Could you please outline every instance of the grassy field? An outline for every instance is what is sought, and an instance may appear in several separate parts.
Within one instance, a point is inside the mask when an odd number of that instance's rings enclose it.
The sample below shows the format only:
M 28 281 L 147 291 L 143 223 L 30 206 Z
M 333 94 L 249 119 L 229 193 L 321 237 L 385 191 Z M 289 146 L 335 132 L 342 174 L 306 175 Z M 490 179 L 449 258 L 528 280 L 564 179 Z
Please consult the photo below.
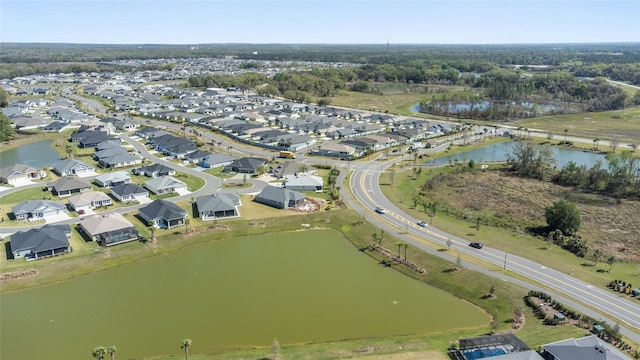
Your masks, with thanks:
M 574 269 L 574 276 L 603 287 L 610 281 L 618 278 L 634 283 L 639 273 L 637 245 L 625 244 L 624 239 L 638 239 L 633 235 L 640 204 L 626 201 L 613 207 L 606 203 L 597 203 L 593 205 L 577 204 L 583 213 L 583 231 L 579 232 L 588 241 L 608 254 L 615 251 L 616 257 L 627 260 L 615 264 L 612 272 L 608 272 L 609 266 L 601 261 L 596 267 L 591 260 L 578 257 L 553 245 L 549 251 L 545 240 L 524 233 L 526 224 L 542 225 L 543 208 L 563 194 L 559 188 L 552 190 L 552 184 L 534 182 L 502 175 L 498 172 L 486 172 L 464 173 L 456 176 L 423 199 L 429 201 L 439 201 L 439 210 L 435 219 L 431 219 L 421 206 L 413 207 L 413 200 L 417 195 L 417 187 L 433 176 L 451 171 L 450 166 L 425 170 L 416 180 L 413 172 L 407 170 L 395 173 L 393 186 L 385 185 L 382 190 L 390 200 L 415 217 L 431 221 L 439 228 L 470 241 L 480 241 L 492 247 L 525 257 L 550 267 L 569 273 Z M 481 225 L 479 233 L 475 227 L 475 216 L 491 217 L 514 222 L 512 227 L 521 226 L 519 231 Z M 466 216 L 468 220 L 445 215 L 455 209 Z M 616 231 L 620 237 L 616 246 L 611 240 Z M 388 172 L 381 179 L 381 184 L 389 184 Z
M 549 116 L 518 121 L 516 124 L 519 126 L 551 132 L 560 135 L 564 135 L 564 129 L 568 129 L 567 136 L 575 136 L 593 139 L 598 138 L 607 140 L 619 136 L 623 141 L 628 142 L 640 143 L 640 106 L 613 111 Z

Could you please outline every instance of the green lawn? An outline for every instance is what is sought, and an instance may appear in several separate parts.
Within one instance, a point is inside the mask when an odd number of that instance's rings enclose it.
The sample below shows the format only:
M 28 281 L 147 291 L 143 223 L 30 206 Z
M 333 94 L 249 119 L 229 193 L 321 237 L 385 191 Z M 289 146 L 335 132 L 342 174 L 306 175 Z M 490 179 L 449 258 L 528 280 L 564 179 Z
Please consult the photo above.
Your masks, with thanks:
M 219 167 L 205 170 L 202 171 L 204 172 L 211 175 L 215 176 L 219 178 L 229 178 L 234 176 L 236 174 L 226 173 L 223 172 L 224 168 L 223 166 Z
M 188 174 L 181 172 L 175 172 L 177 173 L 173 176 L 177 179 L 187 184 L 187 186 L 188 190 L 192 192 L 197 190 L 203 187 L 206 183 L 204 179 Z

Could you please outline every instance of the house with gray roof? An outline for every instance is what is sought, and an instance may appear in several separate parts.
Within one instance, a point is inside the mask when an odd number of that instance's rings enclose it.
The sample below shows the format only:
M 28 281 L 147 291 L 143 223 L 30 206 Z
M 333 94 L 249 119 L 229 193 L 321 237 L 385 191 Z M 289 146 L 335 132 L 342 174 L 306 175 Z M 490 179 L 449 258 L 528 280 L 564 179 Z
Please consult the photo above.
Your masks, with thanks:
M 39 180 L 47 176 L 46 172 L 44 170 L 35 168 L 25 164 L 17 164 L 9 166 L 0 169 L 0 183 L 3 183 L 16 186 L 16 184 Z
M 124 203 L 129 202 L 142 202 L 146 201 L 149 197 L 149 192 L 145 189 L 139 185 L 130 183 L 123 184 L 112 186 L 110 194 L 119 201 Z
M 128 154 L 116 154 L 108 157 L 101 158 L 98 163 L 100 167 L 105 168 L 118 168 L 129 167 L 141 164 L 143 160 L 139 157 Z
M 173 203 L 165 200 L 155 200 L 155 201 L 139 209 L 139 215 L 142 220 L 150 226 L 161 228 L 169 229 L 185 225 L 185 221 L 187 218 L 187 211 L 186 211 Z
M 260 168 L 260 167 L 268 165 L 268 160 L 260 158 L 245 157 L 238 159 L 234 160 L 231 164 L 227 165 L 223 170 L 223 172 L 230 172 L 246 174 L 256 174 Z
M 112 199 L 106 194 L 102 192 L 96 191 L 87 191 L 77 195 L 71 196 L 68 201 L 70 208 L 79 213 L 81 213 L 98 208 L 112 205 Z
M 284 177 L 283 183 L 283 187 L 290 190 L 301 191 L 307 191 L 322 192 L 324 183 L 322 177 L 313 175 L 290 175 Z
M 121 147 L 116 147 L 112 148 L 108 148 L 96 151 L 93 156 L 94 160 L 98 161 L 101 159 L 110 157 L 116 155 L 124 155 L 128 154 L 127 150 L 125 148 Z
M 67 213 L 67 209 L 64 204 L 48 200 L 29 200 L 20 203 L 12 207 L 12 214 L 16 220 L 26 220 L 31 221 L 46 220 L 51 217 L 54 216 Z
M 51 191 L 53 195 L 60 197 L 69 196 L 73 194 L 83 192 L 91 189 L 91 184 L 83 180 L 70 176 L 66 176 L 48 184 L 47 187 Z
M 305 198 L 304 194 L 286 188 L 271 186 L 266 186 L 254 199 L 256 202 L 280 209 L 299 206 L 303 204 Z
M 62 131 L 70 128 L 69 124 L 59 121 L 53 121 L 45 125 L 40 128 L 43 132 L 60 132 Z
M 174 193 L 187 190 L 187 184 L 174 178 L 170 176 L 164 176 L 162 177 L 154 178 L 144 183 L 144 187 L 154 194 L 158 195 L 165 194 Z
M 170 135 L 171 134 L 167 131 L 151 127 L 145 127 L 147 128 L 140 129 L 135 132 L 136 136 L 140 137 L 144 139 L 152 139 L 166 135 Z
M 317 175 L 317 169 L 304 163 L 300 163 L 292 161 L 284 161 L 270 168 L 270 173 L 275 177 L 279 179 L 283 178 L 286 176 L 300 174 L 306 174 Z
M 222 154 L 210 154 L 207 156 L 202 158 L 199 163 L 200 167 L 207 168 L 215 168 L 230 165 L 237 158 Z
M 163 176 L 173 175 L 177 172 L 174 169 L 161 164 L 154 164 L 138 168 L 133 170 L 133 173 L 140 176 L 144 176 L 151 177 L 155 178 Z
M 122 184 L 127 184 L 131 182 L 131 177 L 128 172 L 122 171 L 111 171 L 113 172 L 106 173 L 98 176 L 94 179 L 94 183 L 98 186 L 103 187 L 107 187 L 107 188 L 115 186 Z
M 620 351 L 594 334 L 578 339 L 572 338 L 552 343 L 542 345 L 543 350 L 541 355 L 548 360 L 572 360 L 576 359 L 585 360 L 630 360 L 630 358 Z
M 43 227 L 37 228 L 32 228 L 26 231 L 22 231 L 12 234 L 10 240 L 11 252 L 14 259 L 24 258 L 28 259 L 37 259 L 69 253 L 71 249 L 68 239 L 71 235 L 71 230 L 69 225 L 44 225 Z
M 124 243 L 136 240 L 140 238 L 140 236 L 134 225 L 130 222 L 122 215 L 118 213 L 107 213 L 93 216 L 82 219 L 78 227 L 79 232 L 88 240 L 95 241 L 102 246 L 110 246 Z
M 73 159 L 64 159 L 53 164 L 52 166 L 53 170 L 57 175 L 62 176 L 78 175 L 81 176 L 86 174 L 95 172 L 95 168 L 88 164 L 79 160 Z
M 196 200 L 196 213 L 194 217 L 200 217 L 203 221 L 225 218 L 236 217 L 240 216 L 238 209 L 238 206 L 242 205 L 238 195 L 230 193 L 226 193 L 222 194 L 212 194 L 199 197 Z

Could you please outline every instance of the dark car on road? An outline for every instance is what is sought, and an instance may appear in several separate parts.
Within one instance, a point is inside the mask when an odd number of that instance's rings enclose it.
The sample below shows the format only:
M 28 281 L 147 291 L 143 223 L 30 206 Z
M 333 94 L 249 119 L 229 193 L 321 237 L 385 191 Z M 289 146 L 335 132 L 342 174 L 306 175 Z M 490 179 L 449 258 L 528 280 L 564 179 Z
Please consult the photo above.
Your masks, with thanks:
M 470 246 L 477 249 L 481 249 L 483 248 L 483 244 L 479 242 L 472 242 L 468 245 Z

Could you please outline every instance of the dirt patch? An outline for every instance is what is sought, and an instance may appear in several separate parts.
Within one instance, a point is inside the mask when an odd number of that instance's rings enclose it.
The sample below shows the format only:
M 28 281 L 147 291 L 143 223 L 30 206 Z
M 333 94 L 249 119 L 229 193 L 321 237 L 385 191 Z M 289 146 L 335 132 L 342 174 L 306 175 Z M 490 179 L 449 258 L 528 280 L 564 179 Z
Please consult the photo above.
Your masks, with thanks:
M 32 277 L 38 275 L 38 270 L 32 269 L 31 270 L 27 270 L 18 272 L 7 273 L 0 275 L 0 281 L 4 281 L 17 280 Z
M 457 174 L 447 178 L 437 189 L 439 201 L 449 204 L 463 213 L 463 217 L 485 216 L 497 221 L 503 221 L 513 223 L 523 230 L 527 227 L 545 226 L 544 209 L 557 200 L 565 199 L 576 203 L 582 215 L 582 224 L 579 234 L 593 247 L 602 251 L 605 256 L 613 256 L 623 261 L 640 262 L 640 201 L 615 199 L 610 197 L 594 194 L 577 193 L 571 188 L 556 185 L 552 183 L 519 178 L 500 171 Z

